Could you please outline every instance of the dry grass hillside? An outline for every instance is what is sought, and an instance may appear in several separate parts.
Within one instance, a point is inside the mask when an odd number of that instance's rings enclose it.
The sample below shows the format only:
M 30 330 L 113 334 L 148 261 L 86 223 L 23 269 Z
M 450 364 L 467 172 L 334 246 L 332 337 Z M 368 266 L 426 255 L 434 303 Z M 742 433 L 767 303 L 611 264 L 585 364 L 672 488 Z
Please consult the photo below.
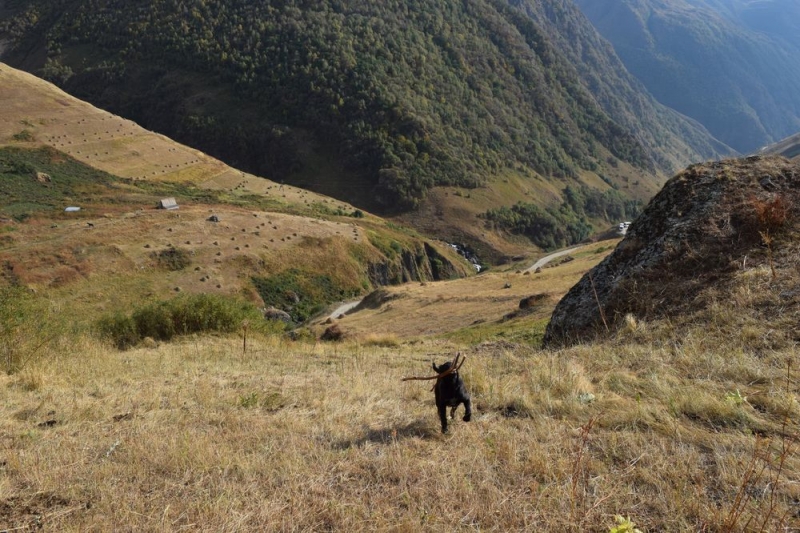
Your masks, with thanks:
M 339 261 L 339 268 L 330 268 L 352 278 L 361 278 L 360 266 L 350 255 L 350 251 L 366 243 L 365 230 L 353 224 L 315 219 L 273 212 L 263 212 L 223 205 L 215 206 L 196 205 L 170 211 L 152 209 L 106 214 L 100 217 L 59 220 L 56 224 L 49 220 L 13 225 L 14 231 L 7 233 L 5 244 L 0 250 L 0 260 L 9 276 L 29 287 L 54 290 L 75 305 L 101 312 L 129 306 L 152 297 L 164 297 L 181 291 L 244 295 L 257 302 L 258 297 L 250 287 L 249 276 L 285 270 L 302 254 L 305 263 Z M 173 268 L 162 263 L 175 251 L 185 255 L 186 267 Z M 220 222 L 208 221 L 212 214 L 217 216 Z
M 117 176 L 134 180 L 191 183 L 204 188 L 253 193 L 273 198 L 279 202 L 290 204 L 306 204 L 316 202 L 329 202 L 332 209 L 354 209 L 345 203 L 293 187 L 278 184 L 262 177 L 256 177 L 234 169 L 203 153 L 142 128 L 133 122 L 99 109 L 69 95 L 51 84 L 22 71 L 0 64 L 0 84 L 3 88 L 3 105 L 0 111 L 0 145 L 11 144 L 26 146 L 50 146 L 90 166 Z
M 333 319 L 345 334 L 360 339 L 386 342 L 392 339 L 406 339 L 418 336 L 444 336 L 472 343 L 499 339 L 538 343 L 555 304 L 565 294 L 580 275 L 596 264 L 612 250 L 617 241 L 602 241 L 578 248 L 567 256 L 555 259 L 537 272 L 526 272 L 527 263 L 518 268 L 494 271 L 462 279 L 440 282 L 413 283 L 381 289 L 366 299 L 365 305 Z M 314 329 L 320 331 L 329 325 L 324 318 L 314 324 Z M 531 297 L 531 303 L 524 310 L 520 310 L 520 301 Z
M 0 196 L 0 277 L 39 290 L 55 290 L 64 302 L 81 309 L 89 319 L 118 309 L 129 309 L 148 299 L 166 299 L 180 292 L 207 292 L 242 297 L 257 304 L 265 303 L 254 288 L 253 277 L 268 278 L 293 269 L 304 276 L 327 275 L 334 287 L 324 300 L 363 293 L 376 285 L 414 279 L 423 280 L 469 274 L 473 269 L 446 245 L 426 240 L 414 232 L 365 213 L 330 198 L 239 172 L 204 154 L 143 129 L 133 123 L 93 107 L 28 74 L 0 65 L 0 83 L 4 105 L 0 107 L 0 170 L 4 175 L 4 190 Z M 175 211 L 156 210 L 157 201 L 166 197 L 176 197 L 180 208 Z M 80 207 L 80 213 L 63 213 L 67 206 Z M 207 220 L 214 214 L 220 222 Z
M 712 324 L 699 324 L 676 342 L 665 323 L 639 324 L 615 340 L 558 351 L 543 351 L 519 343 L 493 342 L 471 346 L 433 339 L 417 340 L 386 348 L 370 342 L 316 343 L 291 342 L 282 337 L 249 337 L 245 353 L 241 337 L 191 337 L 169 344 L 120 352 L 92 340 L 74 338 L 49 351 L 22 372 L 0 376 L 4 399 L 0 412 L 0 528 L 9 530 L 88 531 L 130 530 L 167 531 L 610 531 L 617 515 L 628 517 L 642 531 L 795 531 L 800 524 L 797 441 L 798 392 L 795 348 L 756 354 Z M 401 377 L 429 375 L 430 361 L 451 358 L 458 350 L 468 356 L 462 374 L 473 396 L 476 411 L 470 424 L 456 419 L 449 434 L 441 436 L 428 383 L 399 381 Z
M 424 248 L 415 232 L 370 216 L 348 217 L 350 207 L 264 181 L 267 195 L 252 195 L 248 179 L 198 155 L 183 168 L 169 169 L 179 159 L 140 157 L 153 177 L 127 173 L 136 166 L 121 155 L 112 171 L 123 179 L 69 165 L 75 176 L 57 174 L 70 161 L 67 149 L 87 158 L 75 101 L 50 94 L 52 109 L 44 116 L 28 105 L 14 122 L 0 121 L 0 144 L 50 147 L 29 160 L 54 169 L 51 183 L 29 171 L 9 175 L 1 194 L 22 199 L 0 221 L 0 531 L 555 531 L 631 533 L 637 531 L 775 532 L 800 530 L 800 393 L 796 325 L 796 290 L 794 232 L 779 233 L 754 256 L 733 262 L 723 292 L 703 291 L 704 305 L 678 322 L 666 314 L 625 315 L 604 338 L 566 348 L 541 349 L 541 336 L 557 302 L 586 272 L 612 253 L 613 241 L 585 246 L 528 275 L 526 262 L 462 279 L 408 283 L 371 294 L 359 310 L 328 322 L 325 315 L 290 335 L 229 311 L 233 301 L 260 301 L 252 277 L 281 281 L 262 285 L 286 298 L 299 299 L 300 281 L 366 293 L 369 278 L 423 271 L 416 254 L 430 254 L 426 268 L 441 268 L 451 253 L 435 242 Z M 431 376 L 430 362 L 451 359 L 458 351 L 467 356 L 461 374 L 474 399 L 473 421 L 455 420 L 448 435 L 441 435 L 429 382 L 401 381 L 404 376 Z M 165 325 L 169 308 L 177 322 L 194 322 L 192 334 L 139 339 L 126 351 L 96 320 L 117 314 L 121 333 L 136 313 L 153 331 Z M 155 202 L 169 192 L 181 201 L 178 211 L 156 211 Z M 17 151 L 0 146 L 3 165 L 21 169 Z M 188 293 L 211 293 L 211 300 L 172 299 L 174 309 L 157 302 Z M 344 333 L 339 343 L 316 340 L 333 323 Z M 152 153 L 190 153 L 166 140 L 144 140 L 163 144 Z M 202 176 L 202 189 L 180 181 L 187 170 Z M 94 126 L 117 119 L 88 108 Z M 292 267 L 327 277 L 286 278 Z M 5 91 L 13 74 L 0 65 L 0 85 Z M 84 203 L 80 213 L 62 213 L 65 202 Z M 201 310 L 180 308 L 180 302 L 207 302 Z M 22 75 L 29 94 L 37 94 L 37 82 Z M 141 142 L 132 124 L 127 139 Z

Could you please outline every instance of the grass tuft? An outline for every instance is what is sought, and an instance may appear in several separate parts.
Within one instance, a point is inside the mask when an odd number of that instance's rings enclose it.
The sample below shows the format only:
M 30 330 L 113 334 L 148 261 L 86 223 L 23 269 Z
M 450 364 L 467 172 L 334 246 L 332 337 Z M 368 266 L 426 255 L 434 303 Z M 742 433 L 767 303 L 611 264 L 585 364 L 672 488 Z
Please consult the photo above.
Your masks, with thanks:
M 389 333 L 383 334 L 375 333 L 370 333 L 360 339 L 361 344 L 367 347 L 375 346 L 378 347 L 396 347 L 400 345 L 400 340 L 397 334 Z

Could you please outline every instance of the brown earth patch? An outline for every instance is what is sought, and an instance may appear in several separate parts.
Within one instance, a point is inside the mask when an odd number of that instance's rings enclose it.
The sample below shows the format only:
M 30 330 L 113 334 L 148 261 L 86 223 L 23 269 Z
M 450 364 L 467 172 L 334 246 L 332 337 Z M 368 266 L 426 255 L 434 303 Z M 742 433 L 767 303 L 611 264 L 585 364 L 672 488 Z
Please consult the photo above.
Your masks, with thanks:
M 72 501 L 56 494 L 47 492 L 40 492 L 30 495 L 19 495 L 0 500 L 0 527 L 7 531 L 22 530 L 38 530 L 45 527 L 47 519 L 53 516 L 62 514 L 66 508 L 74 507 Z M 81 504 L 77 509 L 84 508 Z

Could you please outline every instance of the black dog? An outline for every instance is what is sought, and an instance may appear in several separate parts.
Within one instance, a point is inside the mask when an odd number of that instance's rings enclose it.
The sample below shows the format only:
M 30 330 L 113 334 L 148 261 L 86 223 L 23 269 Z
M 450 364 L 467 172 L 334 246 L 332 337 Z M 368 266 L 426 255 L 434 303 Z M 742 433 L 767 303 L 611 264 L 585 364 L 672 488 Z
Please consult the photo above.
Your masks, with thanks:
M 452 372 L 446 373 L 453 367 L 454 362 L 450 361 L 438 367 L 432 362 L 433 370 L 440 375 L 447 373 L 445 376 L 438 378 L 434 388 L 435 398 L 442 429 L 442 433 L 447 433 L 448 427 L 446 412 L 447 406 L 451 407 L 451 418 L 455 418 L 455 412 L 459 404 L 463 403 L 466 411 L 463 420 L 467 422 L 471 421 L 471 399 L 469 394 L 466 389 L 462 379 L 458 372 L 458 367 Z M 457 357 L 454 361 L 459 361 Z

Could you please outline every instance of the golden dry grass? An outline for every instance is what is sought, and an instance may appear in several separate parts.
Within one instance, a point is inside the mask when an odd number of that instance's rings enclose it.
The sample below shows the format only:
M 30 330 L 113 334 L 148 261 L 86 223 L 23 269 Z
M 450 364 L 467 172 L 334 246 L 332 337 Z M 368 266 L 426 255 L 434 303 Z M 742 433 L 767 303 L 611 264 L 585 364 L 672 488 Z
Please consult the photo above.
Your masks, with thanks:
M 468 348 L 434 340 L 386 348 L 358 343 L 303 344 L 275 338 L 249 339 L 247 354 L 237 338 L 193 337 L 155 348 L 118 352 L 91 340 L 75 340 L 71 350 L 54 355 L 16 375 L 0 377 L 5 400 L 0 408 L 2 471 L 0 482 L 0 528 L 44 527 L 56 531 L 156 530 L 161 531 L 455 531 L 607 531 L 617 514 L 628 515 L 645 531 L 739 531 L 752 513 L 758 525 L 775 508 L 764 531 L 772 531 L 780 516 L 787 527 L 797 527 L 800 463 L 794 448 L 779 474 L 773 468 L 780 449 L 797 431 L 797 381 L 784 379 L 787 360 L 799 362 L 795 350 L 753 355 L 718 337 L 712 349 L 702 327 L 686 337 L 680 345 L 661 342 L 656 324 L 649 341 L 617 341 L 553 352 L 507 343 L 490 343 Z M 429 361 L 451 358 L 458 348 L 468 356 L 462 373 L 474 397 L 475 417 L 469 424 L 456 419 L 449 435 L 441 436 L 428 383 L 399 381 L 405 375 L 428 375 Z M 770 465 L 761 477 L 742 487 L 757 443 L 756 434 L 771 439 Z M 742 519 L 725 529 L 739 494 L 749 495 Z M 751 399 L 773 397 L 772 404 Z M 733 390 L 748 400 L 736 402 Z
M 376 309 L 367 309 L 346 315 L 338 321 L 341 328 L 351 336 L 362 337 L 374 334 L 387 334 L 407 338 L 422 335 L 441 335 L 464 330 L 463 335 L 481 338 L 481 330 L 498 322 L 506 315 L 518 310 L 520 300 L 533 295 L 544 295 L 542 302 L 521 320 L 528 325 L 548 318 L 555 304 L 583 274 L 609 254 L 615 241 L 606 241 L 582 247 L 573 254 L 574 261 L 542 269 L 539 274 L 522 272 L 530 263 L 518 270 L 494 271 L 457 280 L 421 283 L 411 283 L 395 287 L 385 287 L 385 291 L 394 298 Z M 501 325 L 505 329 L 511 325 Z
M 709 306 L 695 316 L 649 323 L 631 315 L 612 339 L 556 352 L 507 341 L 514 328 L 539 327 L 562 294 L 607 251 L 601 243 L 568 263 L 536 274 L 495 272 L 447 283 L 411 284 L 389 290 L 399 296 L 378 309 L 356 313 L 340 321 L 348 340 L 332 344 L 292 343 L 282 338 L 250 338 L 246 355 L 240 339 L 204 335 L 122 353 L 64 328 L 61 341 L 12 375 L 0 375 L 0 529 L 70 531 L 608 531 L 616 514 L 627 515 L 644 531 L 775 531 L 800 529 L 800 460 L 798 456 L 798 355 L 794 340 L 795 316 L 750 314 L 753 309 L 778 310 L 797 278 L 773 279 L 769 269 L 744 270 L 728 293 L 707 292 Z M 183 209 L 178 213 L 128 213 L 109 208 L 108 216 L 69 221 L 30 220 L 3 233 L 3 258 L 23 282 L 58 304 L 58 314 L 76 322 L 180 288 L 239 293 L 249 272 L 278 270 L 301 258 L 319 270 L 346 256 L 379 221 L 367 217 L 360 227 L 229 207 L 219 208 L 222 225 L 208 226 L 208 208 Z M 135 126 L 78 102 L 39 81 L 0 65 L 0 85 L 18 75 L 17 95 L 42 93 L 37 105 L 13 96 L 0 113 L 0 144 L 26 128 L 38 143 L 49 144 L 125 177 L 192 180 L 234 196 L 257 192 L 297 206 L 319 201 L 334 210 L 346 205 L 242 174 L 150 133 L 140 138 Z M 441 362 L 460 350 L 469 357 L 462 372 L 476 404 L 473 422 L 455 421 L 450 435 L 441 436 L 428 383 L 399 381 L 405 375 L 428 375 L 431 358 Z M 153 271 L 148 254 L 170 243 L 190 249 L 198 261 L 188 273 Z M 502 322 L 524 296 L 547 295 L 529 315 Z M 448 205 L 474 223 L 473 197 L 454 196 Z M 349 263 L 337 273 L 353 278 Z M 267 215 L 277 228 L 259 226 Z
M 0 84 L 3 88 L 4 104 L 0 109 L 0 146 L 13 145 L 29 147 L 50 146 L 92 167 L 121 177 L 135 180 L 192 183 L 204 188 L 227 191 L 238 194 L 258 194 L 286 204 L 302 206 L 323 202 L 333 209 L 354 210 L 349 204 L 294 187 L 283 185 L 239 171 L 206 154 L 144 129 L 131 121 L 99 109 L 64 92 L 53 85 L 34 76 L 0 63 Z M 15 140 L 24 131 L 27 141 Z
M 151 298 L 162 298 L 179 291 L 240 295 L 250 287 L 250 274 L 268 275 L 288 268 L 302 259 L 302 264 L 352 281 L 361 275 L 351 253 L 352 249 L 363 249 L 362 255 L 380 257 L 365 238 L 363 229 L 356 225 L 223 205 L 219 206 L 183 206 L 179 211 L 147 210 L 111 212 L 102 217 L 71 220 L 62 218 L 55 224 L 44 218 L 13 226 L 0 250 L 0 261 L 21 283 L 38 290 L 56 290 L 55 297 L 90 314 L 112 311 Z M 172 246 L 185 250 L 190 256 L 192 265 L 180 271 L 168 272 L 157 267 L 153 255 Z M 206 220 L 212 212 L 219 216 L 220 223 L 213 223 Z

